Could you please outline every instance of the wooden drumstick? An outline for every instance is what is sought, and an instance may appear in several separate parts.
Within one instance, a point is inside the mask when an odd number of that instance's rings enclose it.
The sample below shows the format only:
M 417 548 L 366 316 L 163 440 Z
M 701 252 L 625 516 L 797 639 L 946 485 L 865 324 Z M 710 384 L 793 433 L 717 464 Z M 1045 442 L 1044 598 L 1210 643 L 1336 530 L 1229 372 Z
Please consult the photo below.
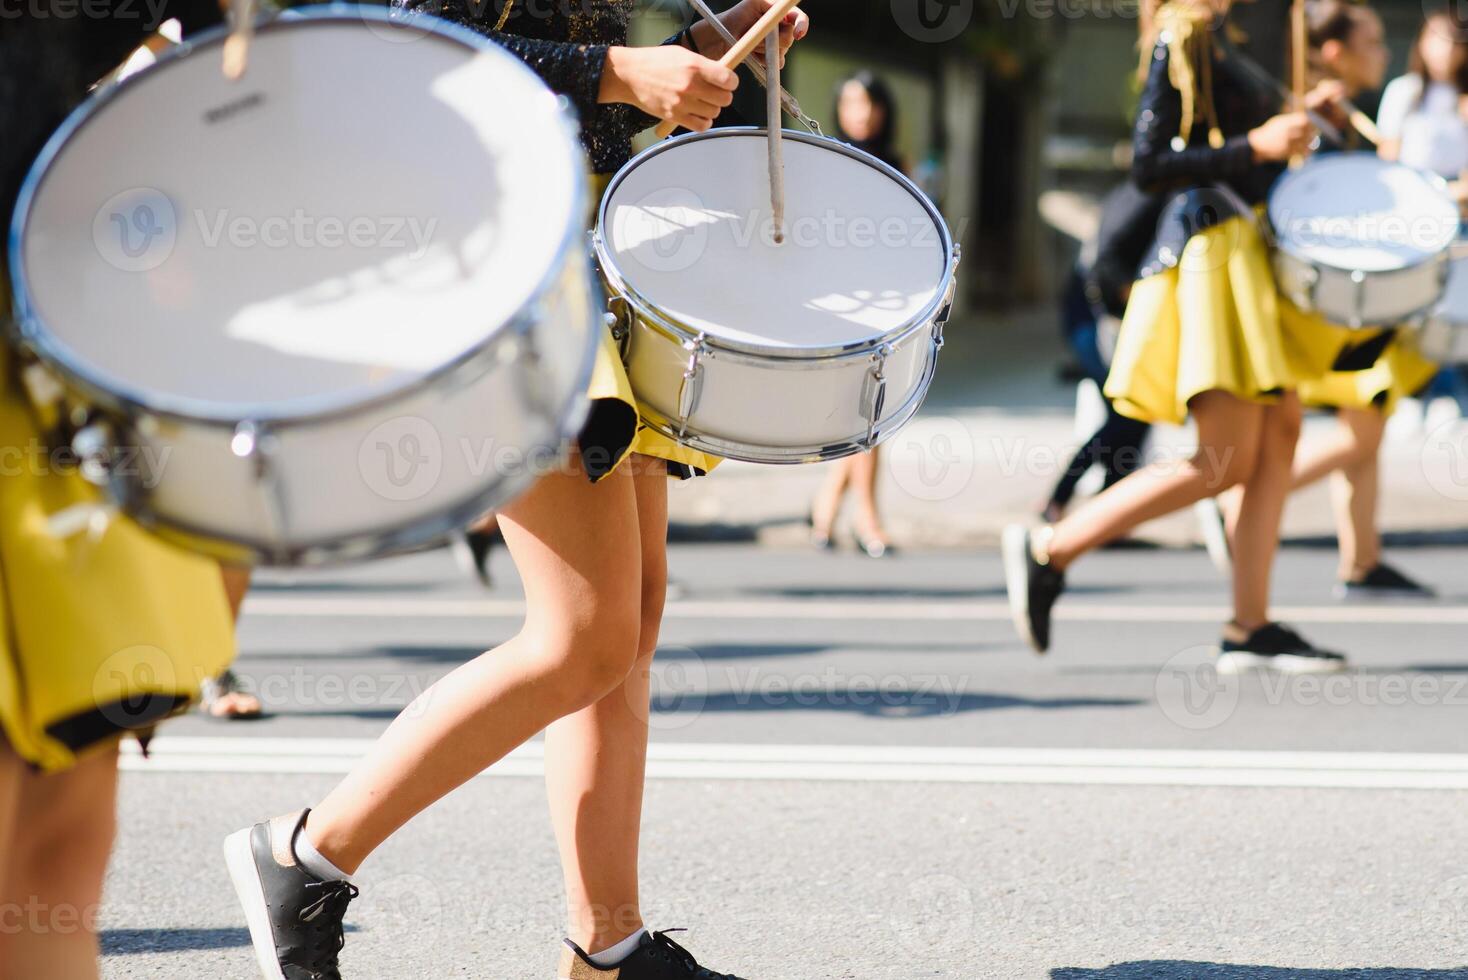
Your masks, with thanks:
M 248 63 L 248 48 L 253 35 L 256 5 L 256 0 L 233 0 L 230 6 L 232 29 L 223 46 L 223 74 L 229 81 L 238 81 L 243 77 Z
M 777 0 L 766 12 L 719 61 L 720 65 L 731 70 L 736 68 L 753 53 L 755 49 L 772 29 L 776 29 L 785 16 L 799 4 L 800 0 Z M 660 124 L 656 131 L 658 138 L 666 138 L 678 125 L 670 119 Z
M 766 36 L 766 60 L 769 83 L 767 87 L 767 133 L 770 187 L 773 221 L 773 239 L 776 244 L 783 244 L 785 221 L 785 199 L 782 134 L 782 104 L 780 96 L 780 68 L 779 33 L 778 27 Z
M 1293 0 L 1291 11 L 1291 32 L 1293 45 L 1292 94 L 1296 111 L 1306 111 L 1306 81 L 1308 46 L 1308 35 L 1305 4 L 1304 0 Z M 1295 155 L 1289 162 L 1290 167 L 1299 167 L 1303 162 L 1303 156 Z

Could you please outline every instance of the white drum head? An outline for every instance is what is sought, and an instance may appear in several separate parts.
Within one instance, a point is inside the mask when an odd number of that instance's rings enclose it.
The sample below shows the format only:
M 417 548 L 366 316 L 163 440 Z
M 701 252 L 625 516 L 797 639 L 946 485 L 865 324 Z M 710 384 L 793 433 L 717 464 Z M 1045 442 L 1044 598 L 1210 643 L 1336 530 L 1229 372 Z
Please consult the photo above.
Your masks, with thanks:
M 601 237 L 614 274 L 639 297 L 677 323 L 738 346 L 765 349 L 829 349 L 869 343 L 909 323 L 940 298 L 949 258 L 945 236 L 919 193 L 865 156 L 860 157 L 833 142 L 788 133 L 784 142 L 787 211 L 785 243 L 773 244 L 766 141 L 763 131 L 725 130 L 666 143 L 624 169 L 603 203 Z
M 276 21 L 262 28 L 251 47 L 248 73 L 238 84 L 221 78 L 217 37 L 190 57 L 168 60 L 128 81 L 86 115 L 45 167 L 20 229 L 18 277 L 33 329 L 53 355 L 88 380 L 154 407 L 209 418 L 278 418 L 345 407 L 410 383 L 478 347 L 531 299 L 581 219 L 580 153 L 553 95 L 514 56 L 427 29 L 428 20 L 401 23 L 337 14 Z
M 1388 162 L 1366 152 L 1319 156 L 1281 177 L 1270 197 L 1268 211 L 1281 248 L 1306 261 L 1337 269 L 1383 272 L 1415 266 L 1440 253 L 1456 236 L 1459 220 L 1458 209 L 1437 180 L 1404 165 Z

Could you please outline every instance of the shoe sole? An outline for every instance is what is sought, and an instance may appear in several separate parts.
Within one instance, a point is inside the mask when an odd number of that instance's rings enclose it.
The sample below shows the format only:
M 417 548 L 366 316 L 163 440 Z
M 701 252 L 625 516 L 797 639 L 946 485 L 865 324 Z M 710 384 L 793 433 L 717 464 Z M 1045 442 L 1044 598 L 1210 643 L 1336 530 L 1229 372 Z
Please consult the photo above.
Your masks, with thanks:
M 1237 675 L 1252 670 L 1272 670 L 1278 673 L 1291 675 L 1335 673 L 1343 670 L 1349 665 L 1344 661 L 1327 661 L 1320 658 L 1289 655 L 1262 656 L 1257 654 L 1236 652 L 1224 653 L 1220 651 L 1216 655 L 1215 668 L 1220 675 Z
M 1210 498 L 1197 502 L 1194 506 L 1194 511 L 1199 527 L 1206 553 L 1217 571 L 1224 576 L 1232 575 L 1232 558 L 1226 530 L 1216 499 Z
M 1438 598 L 1434 593 L 1416 589 L 1404 588 L 1353 589 L 1337 584 L 1333 591 L 1334 598 L 1343 602 L 1369 601 L 1381 599 L 1409 599 L 1429 601 Z
M 244 911 L 257 963 L 265 980 L 286 980 L 277 958 L 262 885 L 250 843 L 251 827 L 227 836 L 223 846 L 223 850 L 227 868 L 238 899 Z
M 1001 540 L 1001 548 L 1007 591 L 1013 624 L 1017 632 L 1038 655 L 1047 652 L 1036 641 L 1029 622 L 1029 569 L 1026 552 L 1028 545 L 1028 530 L 1018 525 L 1005 528 Z

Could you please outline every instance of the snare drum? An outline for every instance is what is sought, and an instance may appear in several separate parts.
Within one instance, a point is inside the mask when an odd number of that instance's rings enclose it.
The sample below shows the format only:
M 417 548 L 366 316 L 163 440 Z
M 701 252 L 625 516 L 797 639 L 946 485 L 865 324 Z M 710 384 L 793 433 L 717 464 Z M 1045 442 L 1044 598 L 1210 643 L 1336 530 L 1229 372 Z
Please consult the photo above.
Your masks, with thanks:
M 22 339 L 85 406 L 76 445 L 126 511 L 163 534 L 228 560 L 294 565 L 372 556 L 427 544 L 522 490 L 575 426 L 603 321 L 583 243 L 584 165 L 568 111 L 518 59 L 471 33 L 433 19 L 394 20 L 384 11 L 338 5 L 262 23 L 251 45 L 249 71 L 237 84 L 220 76 L 222 32 L 202 35 L 125 82 L 105 88 L 75 113 L 46 147 L 21 194 L 10 251 Z
M 1332 323 L 1355 328 L 1396 324 L 1431 309 L 1442 295 L 1449 247 L 1457 233 L 1459 214 L 1441 179 L 1366 153 L 1340 153 L 1315 157 L 1279 178 L 1269 197 L 1268 214 L 1275 233 L 1274 269 L 1280 291 L 1302 309 L 1318 313 Z
M 784 242 L 775 243 L 770 212 L 765 130 L 732 127 L 668 140 L 635 157 L 614 177 L 603 199 L 593 240 L 631 381 L 648 425 L 686 445 L 722 457 L 765 463 L 802 463 L 836 458 L 871 448 L 889 436 L 918 410 L 931 381 L 954 291 L 958 251 L 937 208 L 902 174 L 862 151 L 829 139 L 786 131 L 784 148 L 787 213 Z
M 1419 352 L 1430 360 L 1446 364 L 1468 363 L 1468 256 L 1454 258 L 1451 262 L 1445 292 L 1439 304 L 1423 322 L 1416 335 Z M 1460 242 L 1457 248 L 1463 248 L 1465 244 Z

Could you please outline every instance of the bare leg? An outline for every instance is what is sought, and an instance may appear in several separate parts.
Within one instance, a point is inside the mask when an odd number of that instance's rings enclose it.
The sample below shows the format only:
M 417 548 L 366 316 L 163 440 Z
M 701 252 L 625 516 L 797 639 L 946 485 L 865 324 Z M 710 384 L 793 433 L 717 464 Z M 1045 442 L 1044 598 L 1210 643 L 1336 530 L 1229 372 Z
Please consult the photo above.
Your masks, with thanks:
M 371 852 L 414 815 L 487 767 L 556 719 L 595 703 L 625 681 L 637 658 L 641 612 L 641 551 L 634 481 L 625 466 L 593 487 L 577 464 L 542 478 L 531 490 L 500 513 L 500 525 L 526 586 L 527 620 L 519 635 L 458 668 L 426 691 L 398 717 L 354 769 L 310 815 L 307 827 L 318 850 L 342 870 L 352 874 Z
M 1284 504 L 1290 490 L 1292 461 L 1301 426 L 1301 407 L 1297 396 L 1291 392 L 1278 403 L 1265 408 L 1257 462 L 1243 484 L 1234 533 L 1232 537 L 1233 567 L 1234 621 L 1242 630 L 1251 631 L 1268 622 L 1270 576 L 1280 537 L 1280 525 Z
M 643 927 L 638 890 L 638 859 L 648 727 L 650 668 L 657 643 L 666 592 L 667 475 L 663 461 L 637 456 L 633 460 L 641 554 L 641 620 L 636 665 L 623 683 L 599 701 L 552 724 L 546 734 L 547 787 L 551 813 L 559 844 L 568 900 L 569 937 L 593 954 L 615 944 Z
M 855 525 L 858 536 L 864 542 L 879 542 L 886 545 L 888 541 L 879 512 L 877 498 L 877 484 L 880 471 L 880 446 L 867 452 L 850 457 L 850 481 L 855 494 Z
M 813 503 L 811 515 L 813 531 L 817 536 L 831 537 L 845 492 L 852 477 L 852 457 L 847 457 L 830 463 L 826 480 Z
M 115 833 L 116 777 L 116 748 L 94 753 L 66 772 L 44 775 L 27 772 L 20 775 L 9 838 L 5 842 L 8 869 L 0 893 L 0 908 L 6 915 L 0 922 L 0 980 L 91 980 L 98 976 L 98 944 L 95 929 L 106 868 Z M 8 747 L 0 750 L 7 758 L 0 768 L 12 769 L 17 760 Z M 0 780 L 15 783 L 13 774 Z
M 252 569 L 246 566 L 220 565 L 220 571 L 233 618 L 237 623 L 242 604 L 248 592 L 251 581 Z
M 1342 581 L 1358 579 L 1381 562 L 1381 543 L 1377 520 L 1379 492 L 1379 453 L 1387 419 L 1380 411 L 1352 409 L 1340 412 L 1340 427 L 1349 431 L 1349 440 L 1355 452 L 1344 461 L 1330 482 L 1339 544 L 1339 576 Z
M 1208 391 L 1194 398 L 1190 406 L 1199 434 L 1199 446 L 1192 458 L 1182 463 L 1167 461 L 1154 463 L 1126 477 L 1056 523 L 1048 546 L 1051 562 L 1063 570 L 1080 555 L 1122 535 L 1143 522 L 1162 516 L 1251 478 L 1260 446 L 1265 408 L 1221 391 Z

